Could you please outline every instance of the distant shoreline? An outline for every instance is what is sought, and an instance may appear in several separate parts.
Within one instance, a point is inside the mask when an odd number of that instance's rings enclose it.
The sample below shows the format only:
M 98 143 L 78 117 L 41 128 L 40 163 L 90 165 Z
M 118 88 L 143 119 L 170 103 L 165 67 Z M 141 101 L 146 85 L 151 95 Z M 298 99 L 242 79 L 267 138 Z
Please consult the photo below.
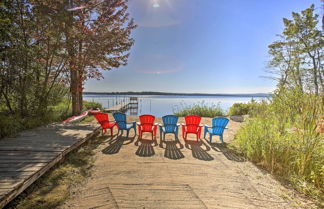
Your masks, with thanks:
M 84 95 L 155 95 L 174 96 L 222 96 L 227 97 L 225 96 L 232 97 L 270 97 L 273 95 L 270 93 L 249 93 L 243 94 L 239 93 L 227 94 L 215 93 L 217 94 L 203 93 L 179 93 L 159 92 L 83 92 Z

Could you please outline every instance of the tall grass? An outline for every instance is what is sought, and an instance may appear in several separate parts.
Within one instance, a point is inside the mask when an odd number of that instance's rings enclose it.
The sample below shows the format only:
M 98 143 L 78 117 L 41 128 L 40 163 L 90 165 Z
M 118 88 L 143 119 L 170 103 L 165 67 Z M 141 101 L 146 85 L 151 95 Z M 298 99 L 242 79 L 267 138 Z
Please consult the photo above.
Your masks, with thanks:
M 286 90 L 282 89 L 275 93 L 272 100 L 269 104 L 264 104 L 260 107 L 259 112 L 246 123 L 236 136 L 235 143 L 241 151 L 247 158 L 278 176 L 290 182 L 297 190 L 314 198 L 323 203 L 324 192 L 324 134 L 319 132 L 319 120 L 324 111 L 324 98 L 322 97 L 300 92 L 297 90 Z
M 258 114 L 259 110 L 262 106 L 264 104 L 268 101 L 264 100 L 260 101 L 262 102 L 257 102 L 253 99 L 251 99 L 251 101 L 247 103 L 234 103 L 230 108 L 228 112 L 228 115 L 248 115 L 253 116 L 254 114 Z
M 199 103 L 191 105 L 182 104 L 177 110 L 174 110 L 174 114 L 180 117 L 183 117 L 189 115 L 197 115 L 203 117 L 213 117 L 226 115 L 225 114 L 224 110 L 222 110 L 218 103 L 216 106 L 215 104 L 210 106 L 203 102 L 202 102 L 200 103 Z

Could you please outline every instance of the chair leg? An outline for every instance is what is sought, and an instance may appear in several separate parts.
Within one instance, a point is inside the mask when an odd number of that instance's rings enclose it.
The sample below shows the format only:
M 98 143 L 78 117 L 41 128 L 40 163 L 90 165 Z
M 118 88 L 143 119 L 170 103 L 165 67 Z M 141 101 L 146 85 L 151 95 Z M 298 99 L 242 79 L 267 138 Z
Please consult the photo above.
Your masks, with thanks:
M 111 132 L 111 136 L 113 136 L 113 128 L 114 127 L 110 128 Z
M 212 134 L 210 132 L 210 143 L 212 143 Z
M 223 140 L 223 135 L 220 135 L 220 140 L 223 144 L 224 143 Z
M 162 142 L 162 128 L 160 126 L 160 139 Z
M 197 142 L 198 142 L 200 137 L 199 138 L 199 133 L 196 134 L 197 138 Z
M 127 139 L 129 136 L 129 130 L 131 129 L 128 129 L 127 132 Z
M 207 127 L 204 127 L 204 140 L 206 138 L 207 130 L 208 130 Z

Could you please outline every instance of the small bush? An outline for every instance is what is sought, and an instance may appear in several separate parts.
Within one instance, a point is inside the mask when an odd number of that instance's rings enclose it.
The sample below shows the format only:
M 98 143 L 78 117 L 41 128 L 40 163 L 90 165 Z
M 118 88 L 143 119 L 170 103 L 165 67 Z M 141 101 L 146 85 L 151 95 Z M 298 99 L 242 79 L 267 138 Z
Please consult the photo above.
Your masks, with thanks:
M 259 103 L 252 99 L 249 103 L 234 103 L 230 108 L 228 114 L 231 115 L 253 115 L 257 114 L 262 106 L 262 105 L 266 103 L 267 102 L 263 101 L 260 103 Z
M 212 118 L 218 116 L 222 116 L 225 114 L 224 112 L 219 105 L 220 104 L 210 106 L 206 105 L 203 101 L 202 103 L 200 103 L 192 105 L 181 105 L 183 106 L 179 109 L 181 110 L 174 111 L 174 114 L 180 117 L 183 117 L 189 115 L 197 115 L 201 117 L 210 117 Z
M 6 136 L 12 136 L 16 135 L 16 133 L 23 129 L 22 121 L 17 117 L 13 116 L 8 116 L 4 114 L 0 114 L 0 138 L 2 138 Z
M 83 105 L 85 110 L 94 109 L 103 109 L 102 105 L 100 103 L 85 101 L 83 101 Z

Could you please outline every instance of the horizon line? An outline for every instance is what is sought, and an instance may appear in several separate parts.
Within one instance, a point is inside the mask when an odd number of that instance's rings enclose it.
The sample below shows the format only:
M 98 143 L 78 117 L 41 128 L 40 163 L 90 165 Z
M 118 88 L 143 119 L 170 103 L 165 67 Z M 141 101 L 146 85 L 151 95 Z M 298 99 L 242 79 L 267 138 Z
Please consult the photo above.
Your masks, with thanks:
M 262 92 L 254 93 L 211 93 L 193 92 L 189 93 L 173 92 L 154 91 L 123 91 L 119 92 L 117 91 L 111 92 L 93 91 L 85 91 L 82 93 L 87 94 L 148 94 L 152 95 L 156 94 L 175 95 L 269 95 L 273 94 L 272 92 L 268 92 L 266 93 Z

